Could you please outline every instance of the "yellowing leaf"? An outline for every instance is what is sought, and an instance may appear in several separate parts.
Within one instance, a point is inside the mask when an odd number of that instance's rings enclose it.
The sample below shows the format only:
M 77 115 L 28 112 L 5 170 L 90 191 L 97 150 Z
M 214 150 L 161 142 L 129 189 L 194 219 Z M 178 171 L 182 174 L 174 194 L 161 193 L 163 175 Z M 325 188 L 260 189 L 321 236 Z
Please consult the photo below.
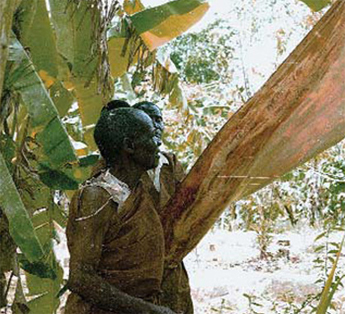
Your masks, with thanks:
M 40 77 L 44 83 L 45 87 L 48 89 L 55 83 L 56 79 L 54 77 L 50 76 L 49 75 L 45 70 L 40 70 L 38 73 Z
M 34 132 L 37 132 L 36 139 L 40 143 L 41 158 L 46 160 L 54 167 L 58 167 L 69 162 L 75 161 L 77 159 L 73 148 L 66 131 L 60 119 L 56 108 L 52 100 L 46 90 L 39 76 L 35 70 L 31 62 L 24 49 L 17 39 L 13 35 L 11 39 L 11 48 L 8 60 L 14 62 L 15 66 L 13 70 L 18 76 L 16 81 L 14 87 L 19 93 L 30 117 L 30 124 Z
M 131 44 L 138 45 L 136 41 L 136 35 L 140 36 L 147 48 L 151 51 L 169 41 L 187 30 L 198 21 L 199 21 L 209 8 L 209 4 L 201 0 L 177 0 L 152 8 L 140 11 L 131 16 L 130 19 L 134 28 L 135 35 L 129 38 L 129 28 L 125 21 L 122 25 L 116 25 L 109 31 L 108 37 L 109 60 L 112 77 L 119 77 L 125 73 L 129 65 L 137 64 L 139 56 L 145 60 L 147 56 L 143 55 L 143 51 L 136 46 L 132 50 Z M 171 73 L 176 72 L 170 60 L 162 60 L 161 64 Z M 127 6 L 134 5 L 134 0 L 128 1 Z M 133 50 L 137 52 L 134 56 L 130 56 Z
M 125 0 L 123 4 L 123 7 L 126 13 L 130 15 L 131 15 L 138 12 L 143 10 L 145 8 L 143 4 L 142 4 L 140 0 Z
M 74 172 L 74 177 L 77 179 L 81 179 L 83 176 L 83 174 L 81 170 L 80 169 L 76 169 Z

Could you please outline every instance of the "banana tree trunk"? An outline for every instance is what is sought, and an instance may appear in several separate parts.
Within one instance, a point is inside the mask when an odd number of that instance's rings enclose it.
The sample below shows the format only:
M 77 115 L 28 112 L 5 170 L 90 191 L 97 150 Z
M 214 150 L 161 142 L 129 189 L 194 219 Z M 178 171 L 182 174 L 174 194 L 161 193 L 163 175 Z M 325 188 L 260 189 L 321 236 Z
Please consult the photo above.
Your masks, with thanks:
M 204 152 L 183 182 L 165 209 L 163 215 L 163 221 L 166 233 L 167 258 L 170 263 L 178 262 L 194 248 L 215 222 L 229 203 L 240 199 L 256 191 L 339 141 L 345 137 L 345 1 L 338 0 L 258 92 L 224 126 Z
M 12 24 L 13 14 L 17 4 L 17 0 L 2 0 L 0 3 L 0 100 L 1 98 L 2 90 L 3 86 L 6 63 L 8 56 L 9 38 Z

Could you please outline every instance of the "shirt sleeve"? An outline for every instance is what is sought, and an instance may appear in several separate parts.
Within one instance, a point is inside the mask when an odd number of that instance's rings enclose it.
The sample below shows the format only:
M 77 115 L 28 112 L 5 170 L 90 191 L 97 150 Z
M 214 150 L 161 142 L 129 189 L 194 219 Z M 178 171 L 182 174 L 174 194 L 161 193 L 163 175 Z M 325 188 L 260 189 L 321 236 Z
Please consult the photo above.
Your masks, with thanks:
M 71 270 L 75 267 L 85 264 L 97 268 L 101 257 L 103 243 L 111 222 L 118 221 L 117 217 L 117 205 L 107 191 L 99 187 L 85 187 L 74 195 L 71 203 L 69 217 L 67 227 L 67 232 L 68 246 L 70 253 L 70 264 Z

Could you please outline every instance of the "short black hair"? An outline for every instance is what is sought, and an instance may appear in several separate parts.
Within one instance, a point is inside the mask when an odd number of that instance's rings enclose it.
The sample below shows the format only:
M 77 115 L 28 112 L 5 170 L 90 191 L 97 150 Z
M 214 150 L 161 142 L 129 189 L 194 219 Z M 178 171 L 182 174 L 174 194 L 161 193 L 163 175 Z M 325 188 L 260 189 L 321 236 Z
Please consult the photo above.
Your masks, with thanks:
M 143 101 L 138 103 L 137 103 L 132 106 L 134 108 L 139 109 L 145 111 L 146 108 L 149 107 L 153 106 L 159 109 L 157 105 L 151 102 L 147 101 Z
M 122 100 L 111 100 L 103 107 L 101 112 L 108 111 L 119 108 L 129 108 L 130 106 L 126 101 Z
M 124 138 L 134 139 L 143 133 L 143 128 L 148 124 L 153 126 L 150 118 L 144 111 L 133 108 L 121 107 L 115 109 L 102 111 L 101 115 L 95 127 L 94 134 L 94 138 L 102 156 L 105 159 L 108 166 L 114 162 L 118 157 L 123 147 Z

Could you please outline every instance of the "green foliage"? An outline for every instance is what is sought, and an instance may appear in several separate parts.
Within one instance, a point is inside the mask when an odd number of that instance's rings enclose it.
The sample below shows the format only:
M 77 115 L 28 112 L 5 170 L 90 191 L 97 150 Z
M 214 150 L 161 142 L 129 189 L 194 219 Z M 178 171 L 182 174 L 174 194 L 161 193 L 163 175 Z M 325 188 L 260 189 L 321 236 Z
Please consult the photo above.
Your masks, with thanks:
M 343 236 L 341 243 L 336 243 L 332 244 L 336 247 L 336 250 L 331 250 L 327 251 L 327 255 L 331 254 L 335 254 L 335 258 L 328 257 L 328 258 L 332 264 L 332 268 L 327 277 L 321 296 L 319 304 L 317 307 L 316 314 L 326 314 L 328 309 L 332 306 L 331 302 L 334 294 L 340 285 L 342 286 L 341 282 L 345 275 L 335 275 L 339 259 L 344 242 L 345 236 Z M 335 281 L 332 280 L 335 276 Z M 320 240 L 323 237 L 319 237 Z
M 173 1 L 156 8 L 145 10 L 139 1 L 130 1 L 131 10 L 143 12 L 124 18 L 122 10 L 107 10 L 100 1 L 49 0 L 51 10 L 48 15 L 45 0 L 22 1 L 21 10 L 17 15 L 19 40 L 12 38 L 4 94 L 0 108 L 0 205 L 9 220 L 11 235 L 24 254 L 20 259 L 20 265 L 25 272 L 30 296 L 34 297 L 28 304 L 33 314 L 52 314 L 59 306 L 58 293 L 62 284 L 62 270 L 55 257 L 53 249 L 54 241 L 58 241 L 57 226 L 65 228 L 66 212 L 54 203 L 51 189 L 76 190 L 79 183 L 87 179 L 98 156 L 90 153 L 95 149 L 90 139 L 93 127 L 101 108 L 113 95 L 112 82 L 108 69 L 108 57 L 114 77 L 124 73 L 130 80 L 125 88 L 124 80 L 116 85 L 116 98 L 122 94 L 126 100 L 130 94 L 134 102 L 146 99 L 159 103 L 166 113 L 167 128 L 164 143 L 168 149 L 175 151 L 187 169 L 191 166 L 224 123 L 250 96 L 250 85 L 245 77 L 243 83 L 234 79 L 234 72 L 246 72 L 235 49 L 242 41 L 241 35 L 224 20 L 217 21 L 198 34 L 191 33 L 177 38 L 165 51 L 149 52 L 151 48 L 162 43 L 163 39 L 148 41 L 160 32 L 166 41 L 182 33 L 202 16 L 195 14 L 194 9 L 208 6 L 198 0 L 183 0 Z M 267 253 L 271 232 L 275 231 L 277 221 L 281 219 L 294 223 L 306 217 L 310 218 L 310 223 L 327 227 L 344 222 L 345 202 L 344 198 L 345 166 L 341 160 L 334 160 L 334 152 L 291 173 L 280 182 L 234 206 L 228 222 L 237 215 L 242 217 L 244 227 L 257 232 L 259 245 L 263 256 Z M 122 28 L 109 30 L 109 52 L 107 52 L 106 32 L 115 13 Z M 69 137 L 79 142 L 86 142 L 90 146 L 79 150 L 77 158 Z M 323 245 L 317 248 L 320 252 L 327 251 L 329 263 L 335 261 L 336 246 L 329 250 Z M 329 1 L 305 1 L 315 11 L 322 9 Z M 260 311 L 260 305 L 254 297 L 247 295 L 252 312 Z M 190 12 L 195 15 L 191 24 L 185 22 L 183 15 Z M 328 297 L 339 287 L 341 281 L 336 277 Z M 253 21 L 252 27 L 255 32 L 260 26 L 260 21 Z M 179 81 L 179 75 L 174 69 L 173 62 L 177 67 L 184 82 Z M 284 51 L 284 43 L 279 40 L 280 51 Z M 137 64 L 136 68 L 128 69 L 128 65 Z M 77 101 L 71 112 L 67 110 Z M 115 71 L 122 72 L 114 76 Z
M 183 15 L 191 12 L 200 6 L 201 3 L 206 2 L 202 0 L 175 0 L 156 7 L 150 8 L 137 14 L 133 15 L 131 18 L 132 22 L 135 26 L 137 32 L 140 34 L 153 29 L 158 25 L 164 22 L 171 17 L 175 15 Z M 187 21 L 183 22 L 187 24 Z M 177 28 L 180 26 L 174 26 Z
M 50 163 L 52 167 L 59 167 L 68 162 L 72 162 L 77 160 L 73 147 L 68 137 L 67 133 L 60 120 L 58 113 L 54 104 L 47 92 L 45 86 L 35 70 L 26 52 L 17 39 L 13 37 L 11 43 L 9 60 L 14 63 L 14 67 L 10 73 L 8 80 L 13 83 L 8 85 L 14 92 L 18 92 L 21 96 L 23 103 L 26 107 L 30 118 L 30 123 L 33 129 L 33 132 L 37 133 L 37 139 L 42 150 L 42 154 L 46 160 Z
M 54 242 L 59 241 L 57 229 L 66 228 L 66 214 L 53 200 L 54 190 L 73 190 L 90 176 L 92 168 L 100 157 L 93 153 L 92 129 L 102 107 L 113 95 L 112 82 L 108 68 L 108 54 L 106 42 L 106 32 L 115 13 L 121 21 L 127 20 L 121 9 L 117 9 L 114 3 L 108 6 L 98 1 L 61 1 L 49 0 L 50 8 L 48 13 L 46 0 L 22 1 L 15 17 L 15 30 L 17 37 L 12 34 L 3 95 L 0 106 L 0 205 L 9 222 L 9 228 L 5 223 L 4 228 L 8 228 L 13 239 L 21 250 L 20 265 L 25 274 L 31 300 L 27 304 L 19 279 L 16 290 L 16 298 L 13 302 L 13 311 L 30 311 L 36 314 L 50 314 L 55 312 L 59 304 L 58 294 L 62 284 L 62 270 L 56 259 L 53 248 Z M 164 38 L 176 37 L 201 18 L 209 6 L 200 0 L 182 1 L 165 4 L 158 9 L 144 10 L 139 0 L 131 4 L 130 11 L 143 10 L 142 14 L 133 16 L 133 26 L 138 27 L 137 34 L 141 34 L 142 28 L 150 22 L 155 21 L 145 32 L 160 31 L 161 23 L 168 19 L 170 22 L 177 21 L 175 27 L 163 29 Z M 155 58 L 155 53 L 149 53 L 147 66 L 153 64 L 160 70 L 156 72 L 157 80 L 167 95 L 173 90 L 182 97 L 176 80 L 167 85 L 164 81 L 169 70 Z M 125 72 L 133 51 L 137 43 L 133 41 L 124 64 Z M 127 43 L 125 37 L 123 42 L 117 43 L 116 49 L 122 52 Z M 191 19 L 186 20 L 179 17 L 192 11 Z M 137 79 L 142 79 L 141 72 L 137 71 Z M 166 15 L 157 14 L 163 8 Z M 14 275 L 19 276 L 18 264 Z M 5 269 L 1 266 L 0 277 Z M 193 11 L 202 6 L 203 10 Z M 73 145 L 78 145 L 76 152 Z M 8 245 L 2 240 L 1 245 Z M 9 270 L 13 265 L 6 265 Z M 145 43 L 152 48 L 149 42 Z M 138 36 L 132 38 L 137 40 Z
M 192 33 L 181 36 L 170 44 L 172 51 L 171 58 L 186 81 L 192 83 L 209 83 L 223 79 L 231 74 L 231 62 L 233 57 L 234 47 L 234 40 L 235 32 L 232 27 L 222 20 L 218 20 L 211 24 L 205 29 L 199 33 Z
M 10 173 L 7 168 L 5 161 L 0 152 L 0 206 L 5 213 L 9 222 L 9 228 L 11 236 L 30 262 L 40 261 L 43 256 L 43 250 L 35 232 L 31 221 L 21 199 Z

